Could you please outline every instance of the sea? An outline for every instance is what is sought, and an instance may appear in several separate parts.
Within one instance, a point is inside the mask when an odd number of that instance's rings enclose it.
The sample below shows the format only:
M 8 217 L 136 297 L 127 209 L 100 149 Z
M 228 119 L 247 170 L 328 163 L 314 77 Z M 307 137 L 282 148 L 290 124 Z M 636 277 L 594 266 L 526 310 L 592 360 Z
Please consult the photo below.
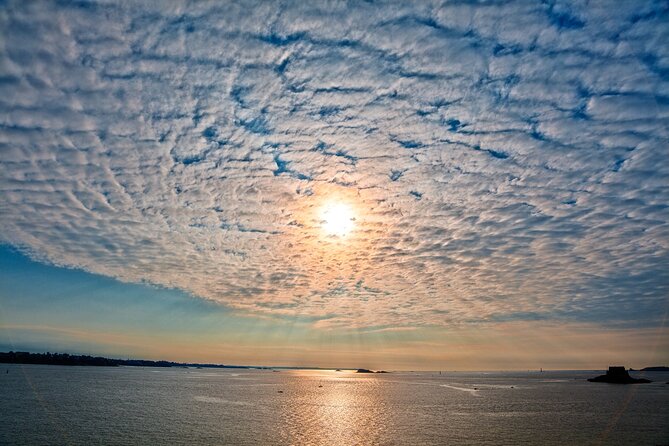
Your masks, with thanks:
M 353 371 L 166 368 L 124 367 L 85 367 L 0 364 L 0 445 L 556 445 L 669 445 L 669 373 L 644 373 L 654 383 L 625 385 L 589 383 L 586 379 L 604 372 L 600 371 L 461 372 L 404 372 L 361 374 Z

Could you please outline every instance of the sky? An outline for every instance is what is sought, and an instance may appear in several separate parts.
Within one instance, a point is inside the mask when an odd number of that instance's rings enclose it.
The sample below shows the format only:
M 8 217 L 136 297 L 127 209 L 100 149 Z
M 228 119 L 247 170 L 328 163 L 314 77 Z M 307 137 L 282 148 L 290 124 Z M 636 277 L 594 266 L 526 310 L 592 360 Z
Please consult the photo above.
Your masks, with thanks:
M 10 1 L 0 4 L 0 350 L 62 351 L 127 357 L 241 364 L 441 370 L 603 368 L 614 363 L 636 367 L 669 363 L 669 42 L 669 9 L 665 1 L 543 1 L 485 2 L 456 0 L 441 2 L 206 2 Z

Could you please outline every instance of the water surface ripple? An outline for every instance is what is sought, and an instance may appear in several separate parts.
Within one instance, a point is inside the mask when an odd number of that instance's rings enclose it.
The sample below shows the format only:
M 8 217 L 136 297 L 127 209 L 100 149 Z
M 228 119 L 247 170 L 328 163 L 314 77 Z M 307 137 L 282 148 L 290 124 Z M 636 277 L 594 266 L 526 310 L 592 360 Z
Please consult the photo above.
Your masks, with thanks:
M 507 445 L 530 444 L 553 445 L 669 445 L 669 373 L 646 374 L 655 383 L 629 386 L 589 383 L 584 379 L 598 372 L 418 373 L 364 374 L 329 371 L 304 371 L 165 369 L 124 367 L 110 368 L 25 365 L 3 365 L 0 376 L 0 445 L 122 445 L 147 444 L 196 445 L 333 445 Z

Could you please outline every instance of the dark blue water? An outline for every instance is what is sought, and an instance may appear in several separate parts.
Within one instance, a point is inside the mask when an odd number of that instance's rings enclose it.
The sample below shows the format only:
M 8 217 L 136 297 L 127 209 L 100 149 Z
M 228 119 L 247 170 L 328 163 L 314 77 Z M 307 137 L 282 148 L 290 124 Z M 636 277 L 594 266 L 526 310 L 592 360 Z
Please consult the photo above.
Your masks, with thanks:
M 0 445 L 126 445 L 137 444 L 218 445 L 273 444 L 354 445 L 519 445 L 669 445 L 669 373 L 646 374 L 654 383 L 622 386 L 584 381 L 597 372 L 491 373 L 399 373 L 366 375 L 346 372 L 188 369 L 116 368 L 8 365 L 0 367 Z

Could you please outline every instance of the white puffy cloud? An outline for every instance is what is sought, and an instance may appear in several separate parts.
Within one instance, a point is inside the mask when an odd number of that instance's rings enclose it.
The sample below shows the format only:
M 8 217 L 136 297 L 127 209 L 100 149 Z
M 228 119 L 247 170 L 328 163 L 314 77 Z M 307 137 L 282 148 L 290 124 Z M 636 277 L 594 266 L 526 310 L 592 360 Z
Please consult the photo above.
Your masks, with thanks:
M 660 2 L 637 2 L 633 9 L 616 2 L 485 3 L 473 2 L 363 4 L 359 2 L 162 3 L 154 8 L 141 2 L 15 2 L 6 3 L 0 12 L 0 240 L 23 249 L 37 259 L 119 278 L 176 287 L 243 311 L 314 319 L 316 326 L 397 326 L 458 324 L 544 318 L 653 324 L 669 293 L 669 162 L 669 63 L 667 11 Z M 326 202 L 345 201 L 356 211 L 356 230 L 343 241 L 327 237 L 320 228 L 319 211 Z

